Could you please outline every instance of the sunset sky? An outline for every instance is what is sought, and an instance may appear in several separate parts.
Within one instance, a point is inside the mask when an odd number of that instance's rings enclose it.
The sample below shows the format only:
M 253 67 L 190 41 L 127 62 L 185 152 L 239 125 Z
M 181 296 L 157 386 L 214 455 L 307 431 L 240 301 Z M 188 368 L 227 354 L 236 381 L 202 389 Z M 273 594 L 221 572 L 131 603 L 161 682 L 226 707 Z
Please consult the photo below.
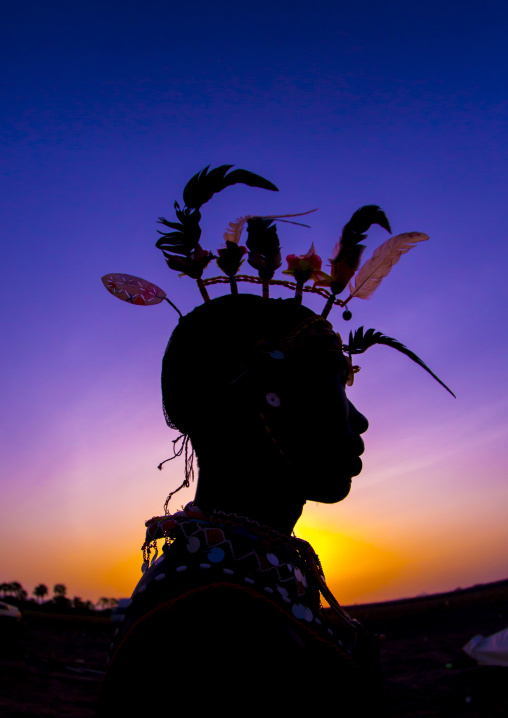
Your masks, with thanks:
M 508 60 L 506 3 L 499 1 L 448 3 L 286 1 L 173 3 L 117 0 L 3 2 L 1 142 L 2 276 L 0 581 L 20 581 L 30 593 L 37 583 L 66 583 L 70 597 L 128 596 L 139 577 L 145 519 L 162 512 L 164 499 L 183 479 L 183 464 L 174 461 L 159 472 L 156 465 L 169 456 L 175 434 L 166 427 L 161 409 L 159 364 L 177 316 L 169 306 L 133 307 L 108 295 L 99 278 L 109 272 L 127 272 L 157 283 L 185 314 L 201 301 L 195 282 L 168 270 L 155 243 L 158 216 L 170 217 L 187 179 L 206 165 L 234 164 L 265 176 L 280 188 L 279 194 L 235 185 L 203 207 L 203 247 L 216 251 L 229 221 L 246 214 L 292 213 L 320 207 L 309 219 L 312 229 L 279 225 L 283 254 L 306 252 L 312 243 L 326 262 L 344 224 L 361 204 L 381 204 L 395 233 L 421 231 L 431 237 L 404 257 L 370 300 L 352 301 L 353 321 L 346 325 L 338 308 L 329 316 L 338 332 L 365 325 L 395 337 L 415 351 L 457 393 L 456 401 L 417 365 L 392 350 L 377 346 L 364 355 L 350 398 L 369 420 L 363 469 L 346 501 L 332 506 L 308 505 L 295 531 L 320 554 L 330 586 L 341 603 L 368 602 L 441 591 L 507 577 L 508 433 L 507 324 Z M 376 226 L 369 234 L 365 258 L 390 235 Z M 173 499 L 174 510 L 193 497 L 194 486 Z M 324 301 L 305 297 L 305 304 L 320 312 Z M 225 450 L 221 428 L 215 426 L 218 451 Z

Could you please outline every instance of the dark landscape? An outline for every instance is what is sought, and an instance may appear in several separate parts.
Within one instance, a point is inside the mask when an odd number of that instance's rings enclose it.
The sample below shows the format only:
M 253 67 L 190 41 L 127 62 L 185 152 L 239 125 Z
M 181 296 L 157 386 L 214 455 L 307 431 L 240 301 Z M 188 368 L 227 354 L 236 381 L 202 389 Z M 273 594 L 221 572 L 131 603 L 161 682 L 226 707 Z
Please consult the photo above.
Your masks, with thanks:
M 384 603 L 349 607 L 349 612 L 382 637 L 382 657 L 385 677 L 386 715 L 390 718 L 437 716 L 447 718 L 508 716 L 508 668 L 479 666 L 461 651 L 462 646 L 476 634 L 488 635 L 508 627 L 508 580 L 448 593 Z M 33 608 L 24 612 L 22 629 L 18 638 L 0 635 L 0 715 L 4 718 L 24 716 L 92 718 L 95 714 L 95 702 L 113 629 L 108 610 L 92 615 L 54 614 Z M 144 679 L 150 685 L 149 665 Z

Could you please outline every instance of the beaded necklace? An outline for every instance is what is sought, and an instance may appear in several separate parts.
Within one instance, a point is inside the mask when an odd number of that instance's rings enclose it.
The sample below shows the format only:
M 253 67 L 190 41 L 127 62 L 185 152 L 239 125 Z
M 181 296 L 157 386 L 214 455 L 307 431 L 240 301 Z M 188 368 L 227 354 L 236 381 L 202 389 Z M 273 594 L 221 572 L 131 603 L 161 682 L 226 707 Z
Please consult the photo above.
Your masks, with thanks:
M 345 658 L 355 664 L 363 662 L 366 632 L 359 622 L 349 616 L 336 600 L 327 586 L 320 561 L 310 544 L 294 536 L 288 536 L 248 518 L 215 510 L 206 514 L 191 501 L 184 509 L 171 515 L 153 517 L 146 522 L 146 538 L 142 548 L 144 560 L 142 567 L 143 574 L 132 595 L 131 605 L 139 608 L 135 612 L 138 616 L 143 603 L 153 605 L 156 593 L 158 600 L 180 597 L 208 587 L 227 586 L 232 590 L 247 590 L 264 603 L 283 613 L 287 619 L 305 635 L 334 647 Z M 336 620 L 330 620 L 321 602 L 322 595 L 330 605 Z M 164 539 L 162 554 L 158 555 L 157 542 Z M 126 632 L 120 629 L 118 639 Z

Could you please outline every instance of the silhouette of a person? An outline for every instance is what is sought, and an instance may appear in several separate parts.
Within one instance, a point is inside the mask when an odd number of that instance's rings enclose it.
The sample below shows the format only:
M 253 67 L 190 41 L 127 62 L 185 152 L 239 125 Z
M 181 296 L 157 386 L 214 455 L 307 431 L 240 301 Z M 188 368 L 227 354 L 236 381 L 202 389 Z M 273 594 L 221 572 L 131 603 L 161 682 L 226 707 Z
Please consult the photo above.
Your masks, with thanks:
M 363 434 L 369 423 L 347 399 L 345 388 L 351 367 L 330 324 L 294 300 L 267 299 L 245 294 L 221 297 L 200 306 L 181 319 L 170 340 L 163 360 L 162 381 L 163 406 L 168 423 L 190 437 L 197 456 L 199 471 L 195 502 L 174 518 L 162 517 L 148 526 L 152 537 L 167 536 L 163 554 L 144 574 L 133 595 L 130 611 L 119 635 L 101 693 L 101 715 L 120 715 L 126 710 L 181 711 L 196 715 L 214 710 L 220 715 L 290 712 L 299 716 L 308 710 L 330 710 L 331 700 L 340 712 L 380 706 L 376 653 L 362 627 L 344 617 L 329 624 L 321 606 L 322 569 L 311 548 L 291 536 L 307 500 L 334 504 L 348 496 L 352 479 L 362 471 Z

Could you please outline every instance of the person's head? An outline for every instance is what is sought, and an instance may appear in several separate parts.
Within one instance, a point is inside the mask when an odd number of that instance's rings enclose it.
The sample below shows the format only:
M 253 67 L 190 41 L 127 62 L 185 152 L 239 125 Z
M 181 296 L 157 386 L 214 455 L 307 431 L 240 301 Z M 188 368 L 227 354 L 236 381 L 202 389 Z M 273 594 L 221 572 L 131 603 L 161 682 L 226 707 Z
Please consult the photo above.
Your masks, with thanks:
M 169 424 L 190 436 L 201 463 L 209 464 L 213 454 L 219 470 L 224 451 L 232 453 L 238 462 L 240 452 L 252 452 L 242 458 L 246 463 L 261 454 L 266 462 L 279 462 L 279 471 L 294 474 L 303 493 L 302 498 L 330 503 L 342 500 L 349 491 L 351 478 L 360 472 L 363 443 L 359 435 L 367 429 L 367 421 L 345 398 L 345 384 L 349 368 L 339 340 L 327 322 L 293 299 L 268 299 L 244 293 L 237 296 L 224 296 L 202 305 L 180 320 L 169 341 L 163 361 L 162 380 L 163 407 Z M 211 438 L 219 427 L 223 438 L 219 445 Z

